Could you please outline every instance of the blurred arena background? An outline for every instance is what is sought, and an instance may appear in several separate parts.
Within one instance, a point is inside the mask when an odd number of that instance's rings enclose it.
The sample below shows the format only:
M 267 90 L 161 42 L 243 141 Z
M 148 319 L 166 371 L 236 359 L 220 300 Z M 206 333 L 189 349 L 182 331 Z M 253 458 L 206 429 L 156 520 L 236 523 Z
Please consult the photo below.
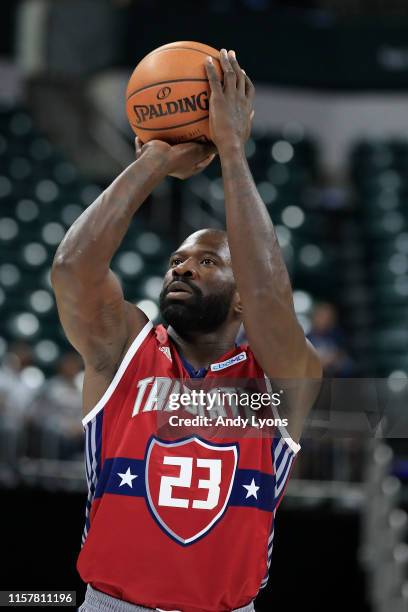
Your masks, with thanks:
M 260 192 L 272 215 L 293 281 L 297 315 L 322 356 L 327 377 L 367 377 L 385 380 L 396 394 L 407 386 L 408 356 L 408 8 L 403 0 L 320 0 L 289 3 L 276 0 L 174 0 L 171 4 L 158 0 L 4 0 L 0 6 L 0 488 L 2 504 L 1 541 L 6 561 L 2 573 L 1 589 L 76 589 L 80 600 L 83 590 L 74 569 L 84 518 L 85 488 L 80 396 L 82 363 L 66 342 L 58 319 L 49 277 L 54 252 L 69 226 L 134 157 L 132 136 L 124 113 L 124 92 L 131 70 L 150 49 L 175 40 L 193 40 L 233 49 L 257 87 L 254 133 L 247 146 L 248 159 Z M 405 439 L 378 441 L 326 436 L 318 440 L 306 439 L 278 517 L 279 524 L 268 589 L 259 596 L 257 610 L 271 610 L 275 607 L 392 612 L 408 610 L 408 547 L 407 543 L 408 447 Z M 223 192 L 219 165 L 215 162 L 205 173 L 183 183 L 168 178 L 143 206 L 112 265 L 123 283 L 126 298 L 137 303 L 153 320 L 158 318 L 157 300 L 169 251 L 187 234 L 201 227 L 220 227 L 224 225 Z

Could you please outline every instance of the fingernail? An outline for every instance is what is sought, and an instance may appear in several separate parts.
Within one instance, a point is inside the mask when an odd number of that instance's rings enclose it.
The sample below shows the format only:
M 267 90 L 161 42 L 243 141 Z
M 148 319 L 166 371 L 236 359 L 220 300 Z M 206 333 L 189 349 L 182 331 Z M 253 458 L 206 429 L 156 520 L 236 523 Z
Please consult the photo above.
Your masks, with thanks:
M 223 53 L 226 55 L 227 55 L 227 50 L 224 48 L 222 48 L 221 51 Z
M 230 50 L 230 53 L 233 58 L 236 58 L 236 55 L 234 50 Z
M 213 58 L 210 56 L 208 56 L 207 59 L 208 63 L 212 64 L 213 62 Z

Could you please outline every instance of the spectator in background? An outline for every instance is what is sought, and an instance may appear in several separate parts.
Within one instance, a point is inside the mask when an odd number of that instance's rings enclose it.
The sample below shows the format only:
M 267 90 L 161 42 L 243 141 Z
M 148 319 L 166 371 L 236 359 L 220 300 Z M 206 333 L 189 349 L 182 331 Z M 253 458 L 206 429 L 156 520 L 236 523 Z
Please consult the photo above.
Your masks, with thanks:
M 353 362 L 347 352 L 344 333 L 339 324 L 337 311 L 334 305 L 326 302 L 320 302 L 315 305 L 312 316 L 311 329 L 307 337 L 312 343 L 318 352 L 323 368 L 325 377 L 347 377 L 352 375 L 354 370 Z
M 60 459 L 73 459 L 80 453 L 82 461 L 83 448 L 82 405 L 80 390 L 80 381 L 83 364 L 81 357 L 75 351 L 69 351 L 62 356 L 58 362 L 56 375 L 44 383 L 32 406 L 32 420 L 33 426 L 39 440 L 38 454 L 42 457 Z
M 32 364 L 33 359 L 31 346 L 22 341 L 11 344 L 0 368 L 0 408 L 3 412 L 4 408 L 12 406 L 14 413 L 24 413 L 31 401 L 33 396 L 33 390 L 25 383 L 21 374 L 24 369 Z
M 26 444 L 26 430 L 25 426 L 28 415 L 29 407 L 33 397 L 33 391 L 25 382 L 22 376 L 22 370 L 32 364 L 32 351 L 30 346 L 22 341 L 11 344 L 0 368 L 0 480 L 5 483 L 14 481 L 18 458 L 24 451 Z

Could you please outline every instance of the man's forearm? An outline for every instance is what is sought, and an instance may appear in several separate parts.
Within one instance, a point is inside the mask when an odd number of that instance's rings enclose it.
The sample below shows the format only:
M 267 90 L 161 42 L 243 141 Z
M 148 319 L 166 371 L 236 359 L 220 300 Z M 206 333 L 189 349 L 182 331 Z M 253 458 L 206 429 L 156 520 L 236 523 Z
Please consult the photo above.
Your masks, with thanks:
M 99 276 L 104 276 L 113 256 L 119 247 L 128 229 L 134 215 L 151 192 L 167 176 L 163 165 L 160 161 L 147 155 L 134 162 L 121 173 L 115 180 L 75 222 L 69 230 L 57 250 L 54 262 L 54 267 L 70 268 L 74 267 L 78 272 L 81 278 L 85 279 L 90 276 L 93 282 L 97 282 Z
M 260 290 L 271 296 L 282 297 L 291 305 L 292 301 L 292 294 L 289 276 L 287 271 L 270 216 L 258 192 L 251 173 L 242 146 L 233 146 L 220 151 L 224 188 L 228 239 L 231 253 L 233 267 L 238 289 L 243 296 L 259 295 Z
M 213 141 L 217 147 L 221 162 L 224 187 L 227 229 L 233 271 L 241 301 L 244 326 L 249 343 L 259 364 L 267 375 L 274 378 L 297 377 L 311 374 L 310 364 L 313 360 L 313 372 L 320 372 L 305 340 L 304 333 L 296 317 L 290 280 L 273 225 L 267 210 L 257 190 L 247 163 L 244 151 L 244 145 L 250 133 L 253 110 L 254 86 L 249 78 L 239 65 L 234 52 L 223 49 L 219 55 L 224 77 L 222 84 L 211 58 L 207 59 L 206 68 L 211 90 L 210 103 L 210 127 Z

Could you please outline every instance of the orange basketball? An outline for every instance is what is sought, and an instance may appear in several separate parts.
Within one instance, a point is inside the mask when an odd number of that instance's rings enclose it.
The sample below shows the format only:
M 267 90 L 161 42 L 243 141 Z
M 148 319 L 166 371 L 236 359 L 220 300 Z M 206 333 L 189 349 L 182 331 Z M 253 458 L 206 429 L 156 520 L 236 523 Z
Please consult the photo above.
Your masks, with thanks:
M 195 42 L 183 41 L 161 46 L 150 53 L 138 64 L 129 80 L 126 97 L 126 111 L 131 127 L 143 143 L 155 139 L 163 140 L 171 144 L 189 141 L 210 141 L 208 115 L 210 89 L 205 68 L 206 58 L 211 55 L 218 73 L 222 79 L 222 71 L 219 61 L 219 51 L 207 45 Z

